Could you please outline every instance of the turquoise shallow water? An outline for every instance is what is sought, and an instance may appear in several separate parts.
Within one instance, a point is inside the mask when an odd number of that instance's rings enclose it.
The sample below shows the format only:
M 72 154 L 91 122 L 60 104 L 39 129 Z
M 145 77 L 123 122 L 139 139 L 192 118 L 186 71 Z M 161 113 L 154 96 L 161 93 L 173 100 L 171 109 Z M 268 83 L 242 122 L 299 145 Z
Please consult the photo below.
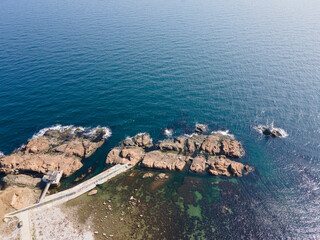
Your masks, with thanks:
M 196 122 L 207 123 L 212 130 L 229 129 L 244 146 L 247 151 L 244 161 L 256 167 L 256 173 L 240 180 L 241 189 L 251 205 L 250 209 L 257 217 L 248 228 L 262 238 L 320 238 L 319 201 L 320 93 L 320 3 L 316 1 L 234 1 L 209 0 L 197 1 L 190 0 L 184 1 L 105 1 L 101 0 L 87 1 L 32 1 L 1 0 L 0 5 L 0 151 L 8 154 L 42 128 L 57 124 L 93 127 L 98 125 L 111 127 L 113 133 L 107 144 L 85 163 L 83 171 L 91 165 L 101 172 L 108 151 L 125 137 L 140 132 L 149 132 L 155 140 L 164 138 L 162 131 L 165 127 L 173 128 L 176 134 L 190 132 Z M 264 124 L 268 119 L 288 132 L 289 137 L 284 139 L 266 139 L 253 130 L 254 125 Z

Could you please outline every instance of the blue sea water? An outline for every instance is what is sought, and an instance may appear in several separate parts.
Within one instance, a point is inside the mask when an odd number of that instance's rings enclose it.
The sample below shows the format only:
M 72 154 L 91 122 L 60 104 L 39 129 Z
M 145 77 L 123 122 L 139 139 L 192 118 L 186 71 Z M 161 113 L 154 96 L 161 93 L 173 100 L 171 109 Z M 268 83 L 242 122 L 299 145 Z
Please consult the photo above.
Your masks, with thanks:
M 94 160 L 85 164 L 84 168 L 91 164 L 103 169 L 106 153 L 124 138 L 140 132 L 149 132 L 155 140 L 163 139 L 162 130 L 171 127 L 176 135 L 190 132 L 196 122 L 208 124 L 211 130 L 228 129 L 242 143 L 246 150 L 245 162 L 256 167 L 256 174 L 240 180 L 240 186 L 257 217 L 251 227 L 258 237 L 316 239 L 320 238 L 320 161 L 320 1 L 284 0 L 278 1 L 226 0 L 148 0 L 132 1 L 81 0 L 75 1 L 1 0 L 0 5 L 0 151 L 8 154 L 25 142 L 41 129 L 56 124 L 94 127 L 98 125 L 110 127 L 113 133 L 106 145 L 97 154 Z M 286 130 L 289 136 L 283 139 L 272 139 L 263 137 L 252 128 L 259 124 L 264 124 L 267 120 Z

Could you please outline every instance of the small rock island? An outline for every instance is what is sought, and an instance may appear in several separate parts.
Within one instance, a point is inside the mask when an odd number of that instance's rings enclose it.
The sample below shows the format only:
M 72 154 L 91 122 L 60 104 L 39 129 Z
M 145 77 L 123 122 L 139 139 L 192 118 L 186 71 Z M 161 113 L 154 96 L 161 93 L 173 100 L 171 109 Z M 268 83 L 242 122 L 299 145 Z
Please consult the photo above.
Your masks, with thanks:
M 127 138 L 121 142 L 121 146 L 113 148 L 109 153 L 106 160 L 106 164 L 129 164 L 134 165 L 138 164 L 142 167 L 164 170 L 176 170 L 180 171 L 184 170 L 186 166 L 190 166 L 189 171 L 199 173 L 203 173 L 207 172 L 212 175 L 217 176 L 235 176 L 239 177 L 248 172 L 253 168 L 236 161 L 230 159 L 239 159 L 246 154 L 241 144 L 231 136 L 216 132 L 207 135 L 194 133 L 190 136 L 181 136 L 164 140 L 154 145 L 151 136 L 147 133 L 141 133 L 131 138 Z M 195 132 L 200 132 L 197 125 Z

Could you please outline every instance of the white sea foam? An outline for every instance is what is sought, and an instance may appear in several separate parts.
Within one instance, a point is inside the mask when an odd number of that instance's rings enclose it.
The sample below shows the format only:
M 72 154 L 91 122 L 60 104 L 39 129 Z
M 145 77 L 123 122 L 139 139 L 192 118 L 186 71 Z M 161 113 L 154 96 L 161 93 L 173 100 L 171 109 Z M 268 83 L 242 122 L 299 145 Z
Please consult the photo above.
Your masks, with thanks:
M 273 127 L 272 129 L 280 133 L 282 135 L 278 137 L 282 138 L 285 138 L 289 136 L 287 132 L 284 129 L 280 128 L 275 128 Z M 267 127 L 269 127 L 269 125 L 259 125 L 252 128 L 254 129 L 261 134 L 263 134 L 263 129 Z
M 143 132 L 136 134 L 136 135 L 131 137 L 129 136 L 126 137 L 126 139 L 132 139 L 137 136 L 142 136 L 140 135 L 149 134 L 145 132 Z M 152 144 L 153 140 L 150 136 L 150 140 Z
M 196 123 L 195 127 L 198 128 L 199 127 L 200 128 L 204 128 L 204 132 L 208 131 L 209 127 L 208 129 L 208 125 L 199 123 Z
M 105 134 L 103 136 L 104 139 L 108 139 L 112 134 L 112 132 L 110 128 L 106 127 L 102 127 L 98 126 L 94 128 L 84 127 L 81 126 L 77 127 L 70 125 L 63 126 L 59 124 L 50 127 L 41 129 L 38 133 L 34 134 L 32 138 L 34 138 L 42 136 L 49 130 L 57 130 L 60 132 L 64 132 L 68 130 L 71 130 L 72 135 L 75 131 L 78 131 L 84 135 L 85 136 L 90 137 L 95 135 L 97 131 L 102 130 L 104 130 Z
M 183 137 L 188 138 L 190 138 L 194 136 L 198 136 L 198 134 L 197 133 L 193 133 L 191 134 L 184 134 Z
M 163 130 L 163 134 L 167 136 L 168 137 L 172 137 L 173 133 L 173 129 L 170 129 L 166 128 Z
M 0 151 L 0 158 L 5 156 L 5 154 L 4 153 Z
M 284 129 L 280 128 L 272 128 L 281 134 L 281 138 L 285 138 L 289 136 L 288 134 Z
M 219 131 L 214 131 L 210 133 L 213 134 L 217 134 L 217 133 L 221 134 L 225 136 L 228 136 L 234 139 L 235 138 L 234 135 L 229 133 L 229 130 L 217 130 Z

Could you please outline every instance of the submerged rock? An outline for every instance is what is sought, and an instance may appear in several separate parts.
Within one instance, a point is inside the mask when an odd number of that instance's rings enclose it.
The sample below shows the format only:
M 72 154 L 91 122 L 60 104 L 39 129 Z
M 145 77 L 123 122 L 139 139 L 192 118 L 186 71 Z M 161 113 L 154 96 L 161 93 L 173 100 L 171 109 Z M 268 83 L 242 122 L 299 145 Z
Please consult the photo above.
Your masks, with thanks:
M 264 125 L 260 125 L 254 128 L 258 131 L 266 136 L 276 137 L 280 138 L 284 138 L 288 136 L 288 135 L 285 130 L 284 130 L 280 128 L 274 128 L 273 122 L 269 125 L 270 124 Z
M 150 178 L 154 176 L 154 174 L 150 172 L 146 173 L 145 173 L 142 178 Z
M 82 128 L 61 127 L 43 130 L 41 134 L 29 140 L 26 145 L 11 154 L 0 159 L 0 172 L 8 174 L 9 173 L 20 173 L 27 172 L 44 174 L 50 171 L 64 170 L 63 171 L 64 176 L 69 176 L 82 167 L 81 160 L 90 156 L 103 144 L 106 138 L 104 137 L 107 133 L 105 128 L 97 128 L 89 130 Z
M 164 173 L 160 173 L 160 175 L 159 173 L 155 179 L 157 180 L 166 179 L 167 179 L 170 177 Z
M 96 195 L 98 191 L 95 189 L 91 190 L 88 194 L 88 196 Z
M 207 131 L 208 130 L 208 126 L 204 124 L 196 124 L 195 131 L 195 132 L 199 133 L 203 133 Z

